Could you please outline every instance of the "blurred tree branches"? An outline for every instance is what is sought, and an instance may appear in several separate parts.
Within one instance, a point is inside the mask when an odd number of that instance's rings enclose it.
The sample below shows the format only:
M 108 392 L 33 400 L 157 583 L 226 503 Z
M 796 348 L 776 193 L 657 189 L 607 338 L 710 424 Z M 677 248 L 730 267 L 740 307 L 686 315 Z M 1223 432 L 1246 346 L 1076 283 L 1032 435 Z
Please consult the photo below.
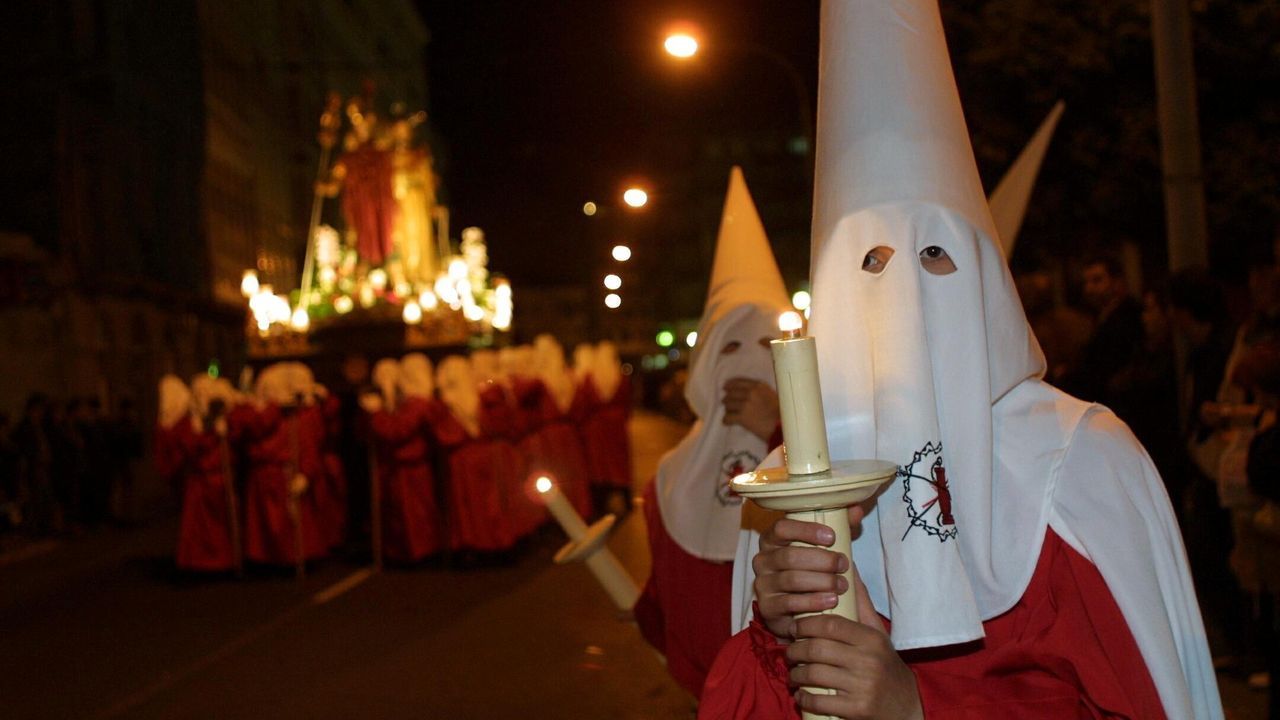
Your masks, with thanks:
M 1046 162 L 1023 231 L 1014 265 L 1078 255 L 1083 244 L 1107 247 L 1127 238 L 1140 246 L 1147 271 L 1159 274 L 1166 264 L 1149 0 L 943 0 L 944 21 L 979 165 L 988 188 L 992 188 L 1055 101 L 1064 98 L 1068 107 Z M 1238 276 L 1248 260 L 1273 239 L 1280 216 L 1280 4 L 1274 0 L 1192 0 L 1203 158 L 1212 262 L 1226 277 Z

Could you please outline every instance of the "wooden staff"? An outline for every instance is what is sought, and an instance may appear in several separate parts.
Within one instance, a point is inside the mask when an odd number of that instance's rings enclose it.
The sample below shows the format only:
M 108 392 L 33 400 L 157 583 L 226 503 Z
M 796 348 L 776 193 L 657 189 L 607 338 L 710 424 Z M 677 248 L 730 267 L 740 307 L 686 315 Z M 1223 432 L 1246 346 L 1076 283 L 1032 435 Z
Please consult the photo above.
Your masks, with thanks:
M 239 515 L 239 506 L 230 457 L 229 447 L 225 435 L 219 434 L 219 442 L 220 458 L 225 481 L 225 489 L 228 512 L 228 527 L 233 553 L 234 569 L 237 577 L 243 578 L 243 549 L 240 532 Z
M 294 476 L 299 474 L 299 442 L 297 422 L 297 415 L 289 417 L 289 431 L 291 451 L 291 460 L 286 473 L 287 508 L 294 527 L 295 545 L 296 578 L 300 580 L 305 578 L 306 573 L 305 560 L 305 547 L 300 504 L 301 498 L 301 493 L 295 494 L 292 489 Z

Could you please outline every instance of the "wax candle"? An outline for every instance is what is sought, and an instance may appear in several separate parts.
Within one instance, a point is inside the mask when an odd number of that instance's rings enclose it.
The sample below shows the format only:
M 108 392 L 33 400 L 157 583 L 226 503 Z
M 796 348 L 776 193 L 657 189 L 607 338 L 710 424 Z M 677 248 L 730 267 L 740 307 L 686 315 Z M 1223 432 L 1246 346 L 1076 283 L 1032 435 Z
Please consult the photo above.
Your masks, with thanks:
M 543 476 L 536 480 L 535 487 L 542 496 L 547 507 L 569 537 L 572 542 L 560 553 L 574 559 L 581 559 L 620 610 L 627 611 L 634 606 L 640 594 L 640 590 L 633 579 L 605 544 L 609 530 L 612 526 L 614 516 L 608 516 L 589 528 L 564 495 L 559 490 L 549 477 Z M 557 555 L 557 562 L 566 562 Z
M 809 475 L 830 470 L 829 453 L 816 356 L 816 342 L 814 338 L 800 334 L 801 318 L 796 312 L 786 312 L 779 318 L 779 325 L 785 334 L 784 338 L 770 342 L 778 392 L 787 470 L 791 475 Z
M 536 479 L 535 486 L 541 495 L 548 509 L 556 519 L 570 539 L 575 541 L 580 540 L 586 535 L 587 525 L 560 490 L 556 486 L 549 477 L 543 476 Z

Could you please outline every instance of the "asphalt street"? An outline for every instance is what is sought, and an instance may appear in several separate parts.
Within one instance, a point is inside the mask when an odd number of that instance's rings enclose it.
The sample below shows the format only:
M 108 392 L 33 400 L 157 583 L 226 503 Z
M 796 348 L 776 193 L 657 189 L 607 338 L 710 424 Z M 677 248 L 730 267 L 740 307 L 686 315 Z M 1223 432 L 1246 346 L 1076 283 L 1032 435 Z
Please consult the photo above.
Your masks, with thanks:
M 28 718 L 608 718 L 690 718 L 693 700 L 666 676 L 660 660 L 581 565 L 556 566 L 551 559 L 565 538 L 553 524 L 529 541 L 511 564 L 460 571 L 439 566 L 372 572 L 359 564 L 330 559 L 301 582 L 285 575 L 194 582 L 170 570 L 176 526 L 171 520 L 130 532 L 114 531 L 30 545 L 0 556 L 0 718 Z M 633 422 L 635 477 L 646 483 L 661 453 L 677 440 L 685 428 L 660 416 L 639 414 Z M 642 512 L 631 512 L 611 540 L 611 547 L 640 584 L 648 574 L 648 559 Z
M 314 718 L 585 719 L 638 720 L 692 717 L 693 699 L 668 678 L 660 660 L 581 565 L 557 566 L 551 558 L 565 539 L 555 524 L 544 527 L 507 565 L 463 570 L 438 565 L 374 572 L 359 562 L 335 559 L 319 564 L 303 582 L 286 575 L 196 581 L 176 575 L 171 566 L 176 523 L 170 519 L 129 531 L 115 530 L 0 547 L 0 719 L 127 718 Z M 660 416 L 639 412 L 631 423 L 637 492 L 650 479 L 659 456 L 677 441 L 686 428 Z M 638 584 L 648 575 L 648 556 L 642 512 L 628 514 L 609 543 Z M 1219 676 L 1230 720 L 1263 720 L 1265 695 L 1248 689 L 1241 678 Z

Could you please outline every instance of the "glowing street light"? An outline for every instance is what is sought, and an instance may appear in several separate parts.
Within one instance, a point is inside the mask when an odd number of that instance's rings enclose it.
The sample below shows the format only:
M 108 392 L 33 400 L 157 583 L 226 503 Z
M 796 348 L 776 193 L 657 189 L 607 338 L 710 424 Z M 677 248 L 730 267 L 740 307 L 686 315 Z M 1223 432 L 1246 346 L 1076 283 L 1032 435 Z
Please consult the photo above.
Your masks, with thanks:
M 633 208 L 640 208 L 646 205 L 648 201 L 648 195 L 646 191 L 637 187 L 630 187 L 623 194 L 623 199 L 626 204 Z
M 697 53 L 699 45 L 696 38 L 687 33 L 681 32 L 670 34 L 664 41 L 663 46 L 666 52 L 674 57 L 683 59 L 691 57 Z
M 582 211 L 584 215 L 589 216 L 594 216 L 597 212 L 598 208 L 595 202 L 587 201 L 582 207 Z
M 615 274 L 608 274 L 603 278 L 603 283 L 606 288 L 610 290 L 618 290 L 622 284 L 621 278 Z
M 615 309 L 621 306 L 621 297 L 616 293 L 609 293 L 604 300 L 606 306 L 611 309 Z
M 630 248 L 625 245 L 617 245 L 612 248 L 611 254 L 616 261 L 625 262 L 631 258 L 632 253 Z
M 695 347 L 698 337 L 698 333 L 695 331 L 690 331 L 686 336 L 685 341 L 687 346 L 691 348 Z

